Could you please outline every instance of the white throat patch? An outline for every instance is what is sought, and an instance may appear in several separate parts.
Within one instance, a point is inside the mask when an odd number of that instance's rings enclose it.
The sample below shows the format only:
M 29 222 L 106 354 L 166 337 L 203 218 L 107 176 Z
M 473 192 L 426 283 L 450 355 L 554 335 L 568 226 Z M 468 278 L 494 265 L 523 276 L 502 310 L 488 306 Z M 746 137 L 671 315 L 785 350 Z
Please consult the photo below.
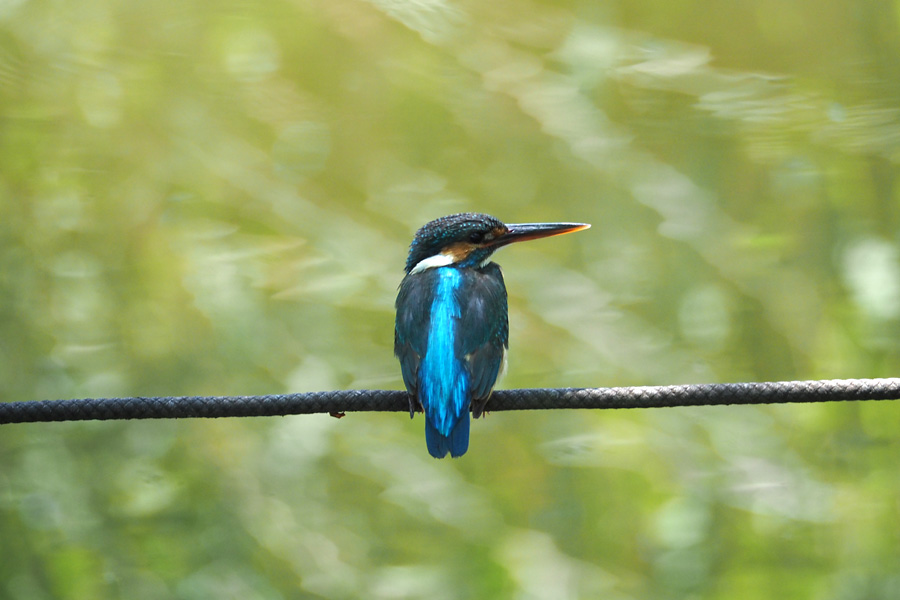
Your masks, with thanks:
M 410 275 L 422 272 L 430 268 L 448 266 L 454 262 L 454 257 L 450 254 L 437 254 L 422 260 L 416 264 L 410 272 Z

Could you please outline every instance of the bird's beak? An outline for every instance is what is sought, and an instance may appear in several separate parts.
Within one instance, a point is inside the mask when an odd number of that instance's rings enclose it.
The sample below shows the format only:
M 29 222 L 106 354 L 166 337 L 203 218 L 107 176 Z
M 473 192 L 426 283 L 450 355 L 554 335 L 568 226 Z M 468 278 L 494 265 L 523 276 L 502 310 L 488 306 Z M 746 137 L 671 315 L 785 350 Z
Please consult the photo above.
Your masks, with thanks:
M 502 235 L 495 238 L 492 245 L 501 246 L 516 242 L 524 241 L 566 234 L 590 228 L 590 224 L 580 223 L 528 223 L 524 224 L 511 224 L 507 225 L 508 231 Z

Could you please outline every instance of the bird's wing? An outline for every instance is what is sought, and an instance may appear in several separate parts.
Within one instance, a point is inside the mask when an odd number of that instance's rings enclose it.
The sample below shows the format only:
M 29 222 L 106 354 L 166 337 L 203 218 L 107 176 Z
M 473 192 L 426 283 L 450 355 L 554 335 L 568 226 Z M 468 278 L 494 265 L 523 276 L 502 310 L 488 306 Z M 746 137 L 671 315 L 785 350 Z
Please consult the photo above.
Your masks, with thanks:
M 400 361 L 403 380 L 410 397 L 410 407 L 411 415 L 416 409 L 421 410 L 421 405 L 417 397 L 417 387 L 419 363 L 427 348 L 431 300 L 427 296 L 428 285 L 414 285 L 414 278 L 428 277 L 432 274 L 427 271 L 422 273 L 405 277 L 401 284 L 395 305 L 396 311 L 394 353 Z
M 507 297 L 500 267 L 491 262 L 474 277 L 467 278 L 467 285 L 460 292 L 459 300 L 461 308 L 460 324 L 456 347 L 457 356 L 465 360 L 471 377 L 471 389 L 473 400 L 473 411 L 476 417 L 480 415 L 497 379 L 508 343 L 508 328 Z

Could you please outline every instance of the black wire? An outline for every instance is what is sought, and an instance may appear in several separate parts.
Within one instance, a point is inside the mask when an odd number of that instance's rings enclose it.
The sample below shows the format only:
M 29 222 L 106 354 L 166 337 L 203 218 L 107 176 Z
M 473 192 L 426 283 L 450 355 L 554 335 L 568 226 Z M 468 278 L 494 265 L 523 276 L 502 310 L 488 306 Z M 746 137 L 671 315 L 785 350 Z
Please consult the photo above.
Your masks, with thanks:
M 524 389 L 495 391 L 488 404 L 488 411 L 560 409 L 637 408 L 745 404 L 792 403 L 858 400 L 900 400 L 900 378 L 864 379 L 685 385 L 644 387 Z M 409 411 L 407 392 L 384 390 L 348 390 L 276 395 L 250 396 L 136 397 L 0 403 L 0 424 L 57 421 L 126 419 L 239 417 L 368 411 Z

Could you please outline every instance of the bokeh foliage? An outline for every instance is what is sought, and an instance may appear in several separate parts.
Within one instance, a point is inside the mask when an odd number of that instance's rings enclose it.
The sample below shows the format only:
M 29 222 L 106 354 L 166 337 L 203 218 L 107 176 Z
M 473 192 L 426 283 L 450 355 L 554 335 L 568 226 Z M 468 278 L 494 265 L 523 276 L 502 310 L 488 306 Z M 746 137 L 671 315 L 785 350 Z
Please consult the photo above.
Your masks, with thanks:
M 511 354 L 504 387 L 632 385 L 722 381 L 895 376 L 900 355 L 900 190 L 900 4 L 893 2 L 585 2 L 362 0 L 227 2 L 92 0 L 68 3 L 14 0 L 0 3 L 0 401 L 130 395 L 243 394 L 402 385 L 392 351 L 392 304 L 410 236 L 426 220 L 463 209 L 488 212 L 508 221 L 564 220 L 592 222 L 591 231 L 500 252 L 510 293 Z M 892 599 L 900 596 L 900 408 L 891 402 L 808 406 L 497 414 L 474 424 L 471 451 L 461 460 L 434 461 L 425 452 L 421 418 L 374 414 L 204 421 L 14 425 L 0 428 L 0 598 L 39 598 L 704 598 Z

